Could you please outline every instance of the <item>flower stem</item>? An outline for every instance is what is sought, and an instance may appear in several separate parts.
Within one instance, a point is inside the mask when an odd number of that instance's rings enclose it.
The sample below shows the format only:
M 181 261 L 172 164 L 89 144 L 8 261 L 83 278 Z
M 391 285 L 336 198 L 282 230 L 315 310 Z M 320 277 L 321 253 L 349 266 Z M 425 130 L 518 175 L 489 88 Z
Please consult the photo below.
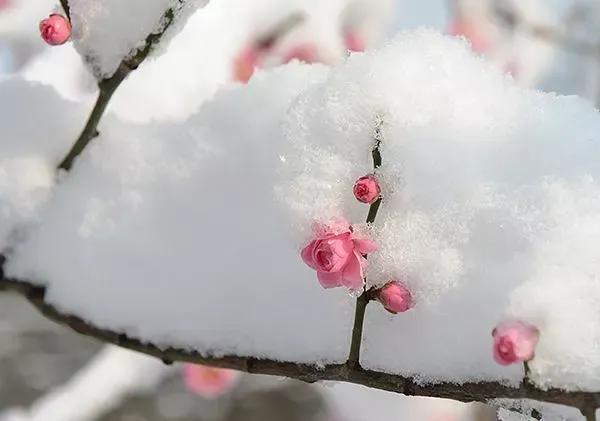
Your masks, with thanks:
M 365 285 L 361 296 L 357 298 L 354 323 L 352 333 L 351 343 L 347 366 L 352 369 L 360 368 L 360 353 L 366 308 L 371 298 Z M 374 135 L 375 143 L 372 152 L 374 170 L 378 169 L 382 163 L 382 159 L 380 151 L 381 137 L 381 129 L 382 121 L 379 117 L 376 124 Z M 374 223 L 383 199 L 380 198 L 370 206 L 366 222 L 370 225 Z
M 60 3 L 68 19 L 71 20 L 70 11 L 70 7 L 68 1 L 69 0 L 60 0 Z

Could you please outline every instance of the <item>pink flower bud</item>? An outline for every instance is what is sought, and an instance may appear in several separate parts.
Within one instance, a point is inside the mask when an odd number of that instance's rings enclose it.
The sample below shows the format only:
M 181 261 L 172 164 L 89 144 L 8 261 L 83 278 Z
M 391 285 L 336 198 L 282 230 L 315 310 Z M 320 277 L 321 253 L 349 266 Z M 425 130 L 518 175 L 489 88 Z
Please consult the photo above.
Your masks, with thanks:
M 413 307 L 413 303 L 412 294 L 405 285 L 397 281 L 391 281 L 377 292 L 377 297 L 386 310 L 394 314 L 406 312 Z
M 240 373 L 236 371 L 227 369 L 215 368 L 201 365 L 189 364 L 185 364 L 183 374 L 186 386 L 191 391 L 207 399 L 212 399 L 224 394 L 233 388 L 238 381 Z
M 67 18 L 59 14 L 51 14 L 48 18 L 41 21 L 39 27 L 41 35 L 44 41 L 50 45 L 56 46 L 57 45 L 61 45 L 67 42 L 71 36 L 71 24 Z
M 493 353 L 494 359 L 498 364 L 506 366 L 515 363 L 527 361 L 531 360 L 534 356 L 534 352 L 539 338 L 539 332 L 536 327 L 521 321 L 505 321 L 498 325 L 494 330 L 492 334 L 494 339 L 494 348 Z
M 375 176 L 371 174 L 362 177 L 357 180 L 354 186 L 353 191 L 355 196 L 357 200 L 363 203 L 371 204 L 378 200 L 380 196 L 381 192 L 378 180 Z

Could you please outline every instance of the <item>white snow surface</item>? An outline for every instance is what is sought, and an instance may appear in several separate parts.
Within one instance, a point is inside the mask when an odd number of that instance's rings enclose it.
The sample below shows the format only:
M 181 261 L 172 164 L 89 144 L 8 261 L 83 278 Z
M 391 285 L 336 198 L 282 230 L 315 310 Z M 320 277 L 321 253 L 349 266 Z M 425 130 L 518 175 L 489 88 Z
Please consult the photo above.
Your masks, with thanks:
M 23 223 L 36 218 L 39 205 L 44 202 L 49 195 L 55 181 L 54 167 L 58 164 L 71 143 L 76 137 L 86 117 L 76 104 L 60 99 L 51 88 L 33 85 L 16 78 L 6 78 L 0 81 L 0 125 L 1 129 L 0 140 L 0 250 L 9 246 L 10 239 L 22 236 Z
M 176 17 L 183 10 L 186 16 L 191 13 L 186 7 L 201 7 L 207 4 L 207 0 L 129 0 L 125 2 L 118 0 L 69 0 L 73 31 L 73 39 L 78 50 L 86 59 L 94 74 L 99 78 L 105 78 L 111 76 L 117 69 L 120 62 L 142 48 L 148 35 L 162 30 L 166 22 L 166 11 L 171 9 Z M 178 29 L 184 26 L 177 24 Z
M 597 278 L 600 270 L 592 249 L 600 234 L 597 182 L 600 128 L 599 112 L 580 99 L 524 90 L 488 63 L 470 53 L 466 44 L 424 29 L 404 34 L 380 51 L 354 55 L 337 68 L 293 65 L 260 74 L 248 85 L 223 90 L 184 123 L 131 125 L 109 116 L 100 127 L 101 136 L 83 153 L 40 210 L 25 239 L 10 244 L 8 275 L 48 285 L 47 299 L 61 310 L 82 316 L 95 324 L 163 345 L 174 345 L 214 355 L 235 354 L 301 362 L 328 363 L 345 361 L 349 346 L 354 303 L 343 290 L 322 291 L 313 272 L 299 258 L 299 249 L 309 241 L 311 223 L 342 216 L 373 237 L 381 249 L 369 256 L 368 283 L 377 287 L 393 278 L 405 282 L 414 293 L 417 307 L 408 313 L 391 317 L 376 302 L 368 305 L 361 362 L 365 368 L 417 377 L 421 382 L 499 380 L 515 384 L 523 378 L 520 366 L 502 368 L 492 361 L 491 330 L 504 317 L 522 318 L 539 326 L 541 337 L 531 375 L 540 386 L 599 390 L 600 367 L 598 306 L 600 297 Z M 368 207 L 354 200 L 351 187 L 357 178 L 373 171 L 371 152 L 379 120 L 383 166 L 377 170 L 385 197 L 373 229 L 364 227 Z M 12 206 L 20 201 L 0 187 L 0 199 Z
M 79 314 L 98 325 L 124 331 L 161 345 L 173 345 L 215 355 L 234 354 L 308 362 L 343 362 L 347 355 L 352 321 L 353 302 L 343 290 L 326 295 L 312 279 L 311 270 L 298 263 L 298 255 L 283 233 L 284 221 L 272 194 L 274 173 L 277 162 L 278 123 L 291 99 L 309 84 L 323 79 L 326 68 L 293 66 L 244 89 L 240 87 L 225 92 L 184 125 L 131 126 L 109 120 L 99 128 L 102 134 L 54 192 L 54 197 L 43 210 L 43 222 L 11 258 L 11 274 L 49 284 L 47 299 L 63 311 Z

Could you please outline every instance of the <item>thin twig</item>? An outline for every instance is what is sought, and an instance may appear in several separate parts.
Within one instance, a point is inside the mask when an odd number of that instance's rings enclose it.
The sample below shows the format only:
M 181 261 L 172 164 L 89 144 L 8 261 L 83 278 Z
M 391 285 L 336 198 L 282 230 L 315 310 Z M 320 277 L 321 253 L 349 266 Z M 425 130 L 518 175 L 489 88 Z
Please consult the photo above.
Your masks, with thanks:
M 370 294 L 367 290 L 365 285 L 362 295 L 357 298 L 355 310 L 355 315 L 352 334 L 350 350 L 347 365 L 351 368 L 355 368 L 360 367 L 360 351 L 362 340 L 365 314 L 367 306 L 371 298 Z M 373 164 L 374 169 L 376 170 L 382 165 L 382 159 L 380 151 L 381 137 L 381 126 L 382 122 L 379 118 L 375 128 L 374 137 L 375 143 L 372 150 Z M 373 224 L 375 220 L 382 201 L 381 197 L 370 206 L 366 221 L 367 224 Z
M 143 47 L 130 57 L 123 60 L 120 64 L 116 72 L 111 77 L 98 81 L 99 94 L 98 98 L 87 122 L 80 135 L 70 150 L 58 166 L 58 169 L 69 171 L 72 167 L 75 160 L 83 151 L 93 139 L 98 136 L 98 126 L 114 93 L 130 73 L 139 67 L 172 24 L 175 19 L 175 13 L 173 9 L 168 9 L 163 15 L 161 22 L 164 22 L 163 26 L 156 32 L 150 34 L 146 39 Z M 63 0 L 63 7 L 69 7 L 65 0 Z
M 294 12 L 282 21 L 267 33 L 259 37 L 256 43 L 259 48 L 264 49 L 270 49 L 279 40 L 306 20 L 306 15 L 302 12 Z
M 60 0 L 60 3 L 68 19 L 71 20 L 70 7 L 68 1 L 69 0 Z

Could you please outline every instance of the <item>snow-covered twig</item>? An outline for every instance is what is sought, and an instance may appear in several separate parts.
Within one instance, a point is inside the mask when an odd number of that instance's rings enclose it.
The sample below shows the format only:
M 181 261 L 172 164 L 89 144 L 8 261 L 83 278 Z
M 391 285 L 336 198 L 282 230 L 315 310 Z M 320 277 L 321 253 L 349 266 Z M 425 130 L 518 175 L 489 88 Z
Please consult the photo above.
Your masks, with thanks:
M 11 290 L 19 293 L 25 297 L 43 314 L 49 319 L 69 327 L 79 333 L 102 341 L 156 357 L 164 361 L 181 361 L 233 369 L 254 374 L 274 375 L 291 378 L 311 383 L 324 380 L 347 382 L 398 393 L 408 396 L 436 397 L 464 402 L 486 402 L 497 399 L 527 399 L 559 404 L 578 408 L 590 420 L 595 421 L 595 409 L 600 407 L 600 393 L 584 392 L 568 392 L 558 389 L 543 390 L 528 383 L 522 383 L 518 388 L 494 381 L 470 382 L 459 384 L 448 382 L 441 382 L 433 384 L 422 384 L 412 378 L 364 369 L 356 365 L 351 367 L 347 364 L 318 366 L 232 355 L 228 356 L 210 357 L 186 349 L 160 347 L 120 333 L 98 328 L 76 316 L 64 314 L 44 301 L 45 288 L 26 282 L 2 278 L 0 282 L 0 290 Z
M 71 149 L 59 165 L 58 168 L 64 170 L 69 171 L 78 155 L 84 150 L 91 140 L 98 136 L 97 127 L 114 93 L 120 85 L 131 72 L 137 69 L 150 53 L 155 45 L 159 43 L 164 33 L 168 30 L 175 20 L 175 12 L 173 8 L 166 10 L 161 21 L 164 22 L 160 30 L 148 35 L 143 46 L 132 57 L 124 59 L 120 64 L 116 72 L 110 77 L 99 81 L 98 84 L 99 91 L 98 98 L 87 122 L 79 137 Z M 68 6 L 64 10 L 68 10 Z

